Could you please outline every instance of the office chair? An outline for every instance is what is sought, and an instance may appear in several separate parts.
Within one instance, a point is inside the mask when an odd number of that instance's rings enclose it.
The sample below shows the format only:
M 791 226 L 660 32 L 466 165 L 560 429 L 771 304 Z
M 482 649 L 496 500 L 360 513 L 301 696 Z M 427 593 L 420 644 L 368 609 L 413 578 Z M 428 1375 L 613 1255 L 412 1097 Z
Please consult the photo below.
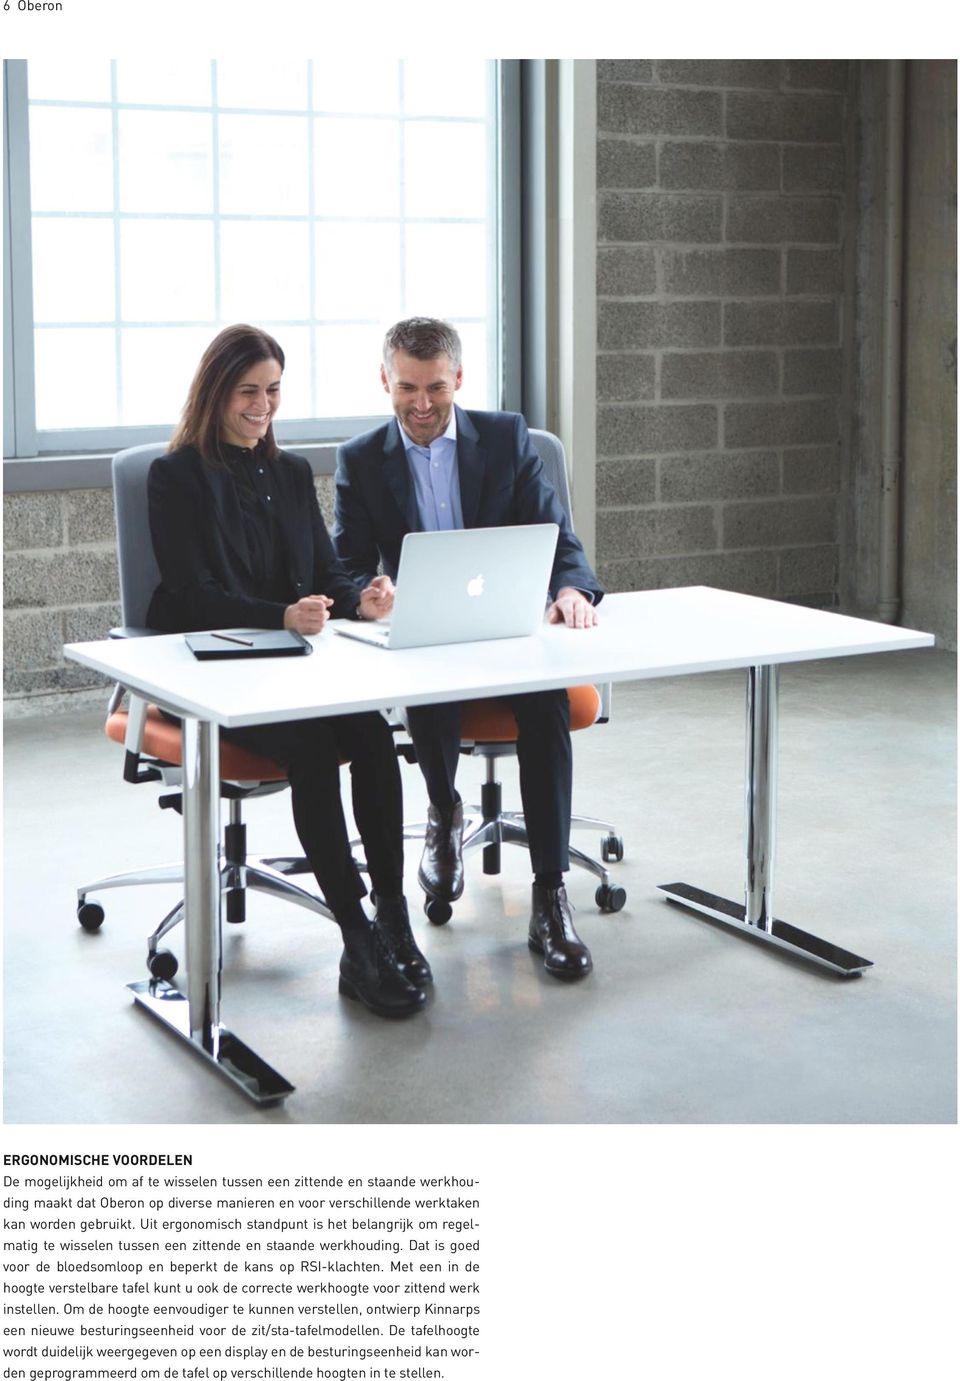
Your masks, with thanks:
M 482 758 L 486 766 L 479 805 L 464 805 L 463 852 L 482 846 L 482 861 L 484 874 L 499 874 L 501 866 L 501 845 L 507 843 L 528 847 L 528 840 L 522 812 L 503 810 L 502 785 L 497 776 L 497 760 L 516 754 L 517 724 L 507 704 L 494 698 L 463 702 L 461 724 L 461 753 Z M 570 861 L 594 874 L 600 880 L 594 897 L 601 912 L 617 912 L 626 904 L 625 888 L 612 883 L 604 863 L 623 859 L 623 841 L 613 824 L 597 819 L 574 814 L 571 820 L 571 828 L 595 828 L 602 831 L 601 863 L 571 844 Z M 554 434 L 532 429 L 529 434 L 544 464 L 545 475 L 554 488 L 572 525 L 571 503 L 563 445 Z M 577 686 L 568 689 L 571 733 L 609 719 L 610 687 Z M 426 897 L 425 913 L 432 924 L 443 925 L 450 919 L 453 910 L 447 901 Z M 425 824 L 405 828 L 405 838 L 423 837 Z
M 284 898 L 332 920 L 332 914 L 320 895 L 295 885 L 289 878 L 312 870 L 303 857 L 247 857 L 242 801 L 286 789 L 286 772 L 274 762 L 222 739 L 220 743 L 221 797 L 229 803 L 221 857 L 221 890 L 227 922 L 235 924 L 245 921 L 247 888 L 253 888 Z M 151 463 L 168 448 L 160 443 L 124 449 L 113 457 L 112 469 L 123 627 L 111 630 L 110 637 L 150 636 L 154 631 L 145 626 L 147 608 L 160 577 L 149 534 L 147 480 Z M 156 781 L 173 788 L 180 786 L 182 754 L 180 725 L 167 720 L 141 697 L 129 692 L 128 710 L 119 708 L 127 689 L 118 683 L 110 697 L 105 732 L 109 738 L 125 746 L 123 780 L 135 784 Z M 78 888 L 77 920 L 86 931 L 97 931 L 105 918 L 103 906 L 88 895 L 123 886 L 183 882 L 183 863 L 179 862 L 101 878 Z M 161 940 L 183 917 L 184 904 L 182 898 L 148 938 L 147 968 L 154 978 L 171 979 L 179 967 L 174 953 L 158 947 Z M 175 789 L 159 797 L 159 807 L 182 811 L 182 793 Z

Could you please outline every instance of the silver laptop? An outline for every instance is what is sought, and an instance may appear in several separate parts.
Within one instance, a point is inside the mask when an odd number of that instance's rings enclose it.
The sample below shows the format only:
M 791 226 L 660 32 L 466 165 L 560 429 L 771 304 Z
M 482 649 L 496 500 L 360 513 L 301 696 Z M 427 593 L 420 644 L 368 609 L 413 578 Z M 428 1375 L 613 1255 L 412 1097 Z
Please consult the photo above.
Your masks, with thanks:
M 335 624 L 337 633 L 392 650 L 459 642 L 530 636 L 543 620 L 559 529 L 555 523 L 412 533 L 404 537 L 396 582 L 397 591 L 389 620 Z

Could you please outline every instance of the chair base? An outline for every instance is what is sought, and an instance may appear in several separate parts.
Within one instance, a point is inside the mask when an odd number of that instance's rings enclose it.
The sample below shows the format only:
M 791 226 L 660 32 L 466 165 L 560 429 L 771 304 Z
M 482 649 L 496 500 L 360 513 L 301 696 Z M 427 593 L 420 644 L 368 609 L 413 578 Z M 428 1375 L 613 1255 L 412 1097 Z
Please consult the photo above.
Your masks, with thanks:
M 483 872 L 489 874 L 497 874 L 501 871 L 500 846 L 507 843 L 530 849 L 523 812 L 502 811 L 495 817 L 485 817 L 481 806 L 470 805 L 464 808 L 463 852 L 478 847 L 483 847 Z M 610 874 L 601 862 L 571 844 L 569 848 L 570 862 L 594 874 L 604 885 L 610 885 Z M 571 828 L 599 828 L 609 837 L 617 838 L 613 824 L 588 817 L 571 817 Z
M 220 869 L 220 894 L 224 902 L 224 916 L 233 926 L 246 920 L 246 889 L 277 896 L 333 921 L 333 912 L 320 895 L 289 882 L 284 874 L 269 864 L 287 860 L 251 859 L 241 867 L 229 863 Z M 172 979 L 179 966 L 170 950 L 161 950 L 159 941 L 184 919 L 184 903 L 180 900 L 146 939 L 146 965 L 154 978 Z M 304 859 L 303 871 L 309 871 Z
M 486 779 L 481 787 L 481 804 L 465 805 L 462 846 L 465 856 L 471 849 L 482 848 L 482 866 L 484 874 L 495 875 L 501 872 L 501 849 L 503 844 L 512 844 L 530 850 L 523 812 L 504 811 L 502 805 L 502 785 L 496 776 L 496 758 L 502 753 L 495 751 L 482 754 L 486 761 Z M 570 863 L 594 874 L 600 883 L 594 896 L 601 912 L 619 911 L 626 902 L 626 890 L 612 882 L 605 865 L 572 844 L 569 848 Z M 604 832 L 603 855 L 605 860 L 620 860 L 623 856 L 623 843 L 613 824 L 595 818 L 575 815 L 571 817 L 571 828 L 594 828 Z M 445 924 L 452 915 L 451 903 L 428 894 L 425 903 L 427 917 L 433 924 Z M 426 831 L 426 821 L 404 826 L 404 839 L 423 839 Z
M 306 858 L 290 856 L 246 857 L 246 831 L 240 817 L 240 801 L 230 799 L 229 804 L 230 817 L 224 831 L 223 860 L 220 871 L 220 887 L 224 919 L 231 924 L 242 924 L 246 918 L 246 894 L 252 889 L 296 904 L 333 921 L 333 914 L 320 893 L 298 886 L 291 878 L 312 871 Z M 123 886 L 183 883 L 184 871 L 182 861 L 105 877 L 78 888 L 78 920 L 87 931 L 98 930 L 105 916 L 101 905 L 87 901 L 88 895 Z M 184 904 L 181 898 L 147 938 L 147 967 L 153 980 L 171 980 L 180 966 L 170 950 L 160 948 L 160 942 L 183 918 Z

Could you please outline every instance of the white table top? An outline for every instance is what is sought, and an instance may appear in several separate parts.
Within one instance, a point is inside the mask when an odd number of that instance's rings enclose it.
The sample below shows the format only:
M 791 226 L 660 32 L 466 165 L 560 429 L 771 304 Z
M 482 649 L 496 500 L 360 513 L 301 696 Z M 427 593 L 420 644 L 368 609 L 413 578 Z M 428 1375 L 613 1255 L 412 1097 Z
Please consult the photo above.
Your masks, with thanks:
M 700 586 L 606 596 L 599 609 L 600 625 L 592 630 L 577 630 L 545 625 L 535 637 L 390 652 L 337 635 L 334 623 L 313 639 L 312 656 L 275 659 L 196 661 L 180 635 L 68 644 L 65 656 L 105 674 L 171 710 L 231 727 L 320 715 L 455 700 L 597 682 L 613 682 L 932 646 L 933 635 L 773 601 Z

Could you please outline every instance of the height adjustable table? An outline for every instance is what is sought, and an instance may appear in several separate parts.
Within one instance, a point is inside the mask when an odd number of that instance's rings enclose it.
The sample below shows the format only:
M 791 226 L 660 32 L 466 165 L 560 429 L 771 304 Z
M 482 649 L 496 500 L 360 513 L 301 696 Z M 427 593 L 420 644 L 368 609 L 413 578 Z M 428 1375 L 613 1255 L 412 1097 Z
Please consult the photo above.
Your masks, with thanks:
M 220 1023 L 221 952 L 219 862 L 219 728 L 490 696 L 600 682 L 614 682 L 745 668 L 747 680 L 747 742 L 745 900 L 742 904 L 682 882 L 663 886 L 667 898 L 843 975 L 861 974 L 872 962 L 775 918 L 773 906 L 778 668 L 785 663 L 933 646 L 932 635 L 705 587 L 610 595 L 600 605 L 600 626 L 587 631 L 546 624 L 535 637 L 390 652 L 338 636 L 334 623 L 313 639 L 314 655 L 297 659 L 197 662 L 179 635 L 67 645 L 66 656 L 117 681 L 182 718 L 186 991 L 156 979 L 128 984 L 138 1002 L 259 1104 L 276 1103 L 293 1091 L 292 1085 Z

